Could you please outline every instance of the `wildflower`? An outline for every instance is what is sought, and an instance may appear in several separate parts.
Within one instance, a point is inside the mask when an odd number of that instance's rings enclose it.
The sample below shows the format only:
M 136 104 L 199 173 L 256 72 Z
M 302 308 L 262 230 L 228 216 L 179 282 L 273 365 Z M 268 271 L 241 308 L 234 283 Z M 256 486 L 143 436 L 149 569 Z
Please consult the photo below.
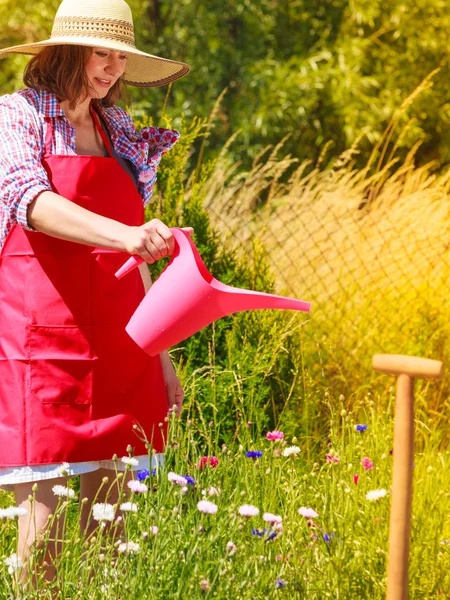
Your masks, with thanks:
M 357 484 L 359 479 L 359 475 L 358 474 L 354 474 L 356 475 L 353 475 L 353 480 L 355 485 Z
M 134 466 L 138 466 L 139 464 L 139 460 L 133 457 L 125 456 L 121 458 L 122 463 L 123 463 L 126 465 Z
M 69 463 L 67 462 L 63 462 L 58 468 L 59 472 L 61 475 L 62 476 L 68 476 L 69 472 L 71 468 Z
M 288 457 L 292 455 L 297 455 L 302 450 L 297 446 L 292 446 L 285 448 L 283 451 L 283 455 L 284 457 Z
M 202 579 L 199 581 L 199 585 L 203 592 L 204 591 L 208 591 L 210 588 L 210 584 L 208 580 L 209 579 Z
M 262 451 L 247 451 L 245 455 L 248 458 L 256 459 L 262 457 Z
M 282 440 L 284 437 L 284 433 L 280 431 L 278 431 L 274 430 L 276 431 L 268 432 L 266 434 L 266 439 L 273 441 L 275 441 Z
M 196 465 L 196 468 L 201 469 L 205 467 L 210 466 L 211 468 L 215 468 L 219 463 L 219 461 L 216 456 L 207 457 L 209 456 L 204 456 L 199 459 L 199 460 Z
M 149 477 L 150 477 L 150 472 L 148 469 L 139 470 L 136 474 L 138 480 L 142 482 Z M 153 467 L 152 472 L 153 477 L 155 477 L 157 473 L 157 469 Z
M 279 589 L 282 588 L 283 588 L 289 583 L 281 578 L 277 578 L 275 582 L 275 587 Z
M 387 491 L 385 489 L 382 489 L 378 490 L 374 490 L 367 492 L 366 497 L 367 500 L 371 501 L 375 501 L 387 495 Z
M 63 497 L 74 498 L 75 496 L 75 491 L 69 488 L 62 485 L 56 485 L 52 487 L 52 489 L 53 493 L 58 496 Z
M 324 541 L 328 543 L 331 541 L 329 536 L 328 533 L 324 533 L 323 536 Z
M 8 567 L 8 574 L 12 574 L 17 570 L 23 567 L 23 561 L 18 557 L 16 553 L 14 553 L 9 557 L 5 559 L 4 558 L 4 562 Z
M 259 514 L 259 510 L 256 506 L 245 504 L 241 506 L 240 506 L 238 510 L 238 511 L 241 516 L 247 517 L 251 517 L 256 516 Z
M 217 513 L 218 508 L 217 505 L 209 501 L 205 500 L 202 500 L 197 503 L 197 507 L 199 511 L 204 513 L 207 514 L 213 514 Z
M 318 517 L 318 513 L 311 508 L 303 507 L 302 507 L 298 509 L 298 513 L 304 517 L 308 519 L 312 519 Z
M 93 516 L 94 520 L 101 522 L 106 521 L 113 521 L 115 513 L 113 505 L 106 503 L 97 503 L 93 505 Z
M 330 454 L 326 454 L 326 459 L 327 463 L 336 463 L 336 464 L 340 462 L 340 459 L 336 456 L 334 454 L 328 453 Z
M 152 535 L 156 536 L 157 535 L 159 530 L 157 526 L 151 526 L 150 529 L 150 533 L 151 531 Z
M 229 555 L 230 556 L 234 555 L 237 551 L 237 547 L 233 542 L 229 541 L 226 545 L 227 550 Z
M 365 471 L 373 469 L 373 462 L 368 457 L 364 457 L 361 461 L 361 465 L 362 465 Z
M 276 524 L 281 524 L 282 522 L 282 517 L 271 513 L 264 513 L 263 516 L 263 520 L 271 524 L 278 523 Z
M 24 516 L 28 514 L 28 510 L 23 507 L 12 506 L 2 509 L 0 509 L 0 518 L 14 519 L 16 517 Z
M 208 490 L 208 492 L 207 492 L 209 496 L 218 496 L 219 494 L 219 490 L 213 486 L 211 486 Z
M 184 477 L 172 472 L 168 472 L 168 480 L 173 483 L 182 486 L 184 486 L 188 484 L 186 477 Z
M 193 477 L 186 475 L 187 476 L 183 476 L 186 481 L 187 484 L 190 485 L 194 485 L 195 483 L 195 479 Z
M 262 538 L 266 537 L 266 541 L 270 541 L 274 539 L 277 535 L 276 531 L 270 530 L 266 529 L 268 528 L 263 528 L 262 530 L 258 529 L 252 529 L 252 536 L 256 536 Z
M 148 486 L 140 482 L 135 480 L 132 480 L 127 483 L 128 488 L 133 492 L 136 493 L 144 493 L 148 491 Z
M 368 427 L 366 424 L 356 424 L 355 427 L 356 431 L 362 431 L 360 432 L 367 431 Z
M 131 542 L 121 543 L 118 546 L 118 552 L 123 553 L 137 554 L 140 550 L 140 548 L 139 544 L 129 541 Z
M 135 512 L 135 514 L 138 510 L 138 508 L 136 504 L 131 502 L 126 502 L 120 505 L 120 509 L 125 512 Z

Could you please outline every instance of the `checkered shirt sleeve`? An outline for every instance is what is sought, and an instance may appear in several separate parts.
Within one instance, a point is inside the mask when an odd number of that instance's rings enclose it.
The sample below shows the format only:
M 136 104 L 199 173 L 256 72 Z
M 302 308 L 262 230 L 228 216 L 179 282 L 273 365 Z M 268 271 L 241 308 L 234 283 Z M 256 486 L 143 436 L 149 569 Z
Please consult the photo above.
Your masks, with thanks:
M 4 240 L 16 222 L 29 231 L 33 229 L 27 222 L 27 210 L 29 205 L 39 193 L 52 189 L 45 170 L 41 162 L 42 149 L 39 131 L 39 121 L 34 117 L 32 111 L 27 103 L 18 98 L 12 101 L 11 96 L 0 97 L 0 245 Z

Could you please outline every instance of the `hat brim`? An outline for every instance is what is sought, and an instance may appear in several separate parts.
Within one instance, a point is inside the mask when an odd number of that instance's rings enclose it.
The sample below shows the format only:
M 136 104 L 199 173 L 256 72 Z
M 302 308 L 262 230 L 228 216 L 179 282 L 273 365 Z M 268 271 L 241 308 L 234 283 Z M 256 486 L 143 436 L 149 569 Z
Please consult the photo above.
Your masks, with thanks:
M 184 63 L 148 54 L 120 41 L 106 39 L 102 38 L 77 36 L 75 40 L 54 37 L 45 41 L 15 46 L 0 50 L 0 56 L 8 54 L 18 54 L 35 55 L 45 47 L 51 46 L 70 45 L 105 48 L 126 53 L 127 57 L 127 63 L 124 75 L 125 84 L 141 87 L 157 87 L 166 85 L 186 75 L 190 70 L 190 66 Z

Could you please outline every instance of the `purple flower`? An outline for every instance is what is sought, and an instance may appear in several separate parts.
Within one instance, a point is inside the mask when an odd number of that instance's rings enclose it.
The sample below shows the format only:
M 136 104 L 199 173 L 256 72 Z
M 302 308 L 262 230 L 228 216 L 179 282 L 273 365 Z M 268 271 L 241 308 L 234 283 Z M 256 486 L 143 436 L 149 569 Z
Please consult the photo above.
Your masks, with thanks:
M 187 475 L 183 475 L 184 479 L 185 478 L 188 485 L 194 485 L 195 483 L 195 479 L 192 477 Z
M 138 471 L 136 474 L 138 480 L 142 482 L 143 481 L 149 477 L 150 477 L 150 472 L 148 469 L 145 469 Z M 153 468 L 152 471 L 152 475 L 155 477 L 157 473 L 157 472 L 156 468 Z
M 331 534 L 331 538 L 330 536 L 328 533 L 324 533 L 323 536 L 323 538 L 326 543 L 330 543 L 332 537 L 333 539 L 335 535 L 333 531 Z
M 247 451 L 246 453 L 246 457 L 249 458 L 256 459 L 262 457 L 262 451 Z
M 365 424 L 357 424 L 355 427 L 356 431 L 366 431 L 368 428 L 369 427 Z
M 283 588 L 289 583 L 281 578 L 277 578 L 275 582 L 275 587 L 278 588 Z
M 273 540 L 277 535 L 276 531 L 270 530 L 266 529 L 268 528 L 263 528 L 262 530 L 258 529 L 252 529 L 252 536 L 257 536 L 261 538 L 262 538 L 266 537 L 266 541 L 268 541 Z

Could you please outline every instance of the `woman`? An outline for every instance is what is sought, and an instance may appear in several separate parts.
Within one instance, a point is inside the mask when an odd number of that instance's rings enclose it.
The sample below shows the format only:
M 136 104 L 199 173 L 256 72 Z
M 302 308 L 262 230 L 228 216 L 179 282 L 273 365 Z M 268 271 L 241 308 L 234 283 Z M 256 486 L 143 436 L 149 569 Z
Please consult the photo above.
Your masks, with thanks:
M 123 82 L 140 86 L 162 86 L 188 73 L 188 65 L 145 54 L 135 48 L 131 11 L 124 0 L 64 0 L 58 9 L 50 40 L 1 50 L 0 55 L 13 52 L 34 54 L 24 75 L 27 89 L 0 98 L 0 307 L 0 485 L 15 491 L 17 504 L 29 513 L 19 518 L 19 558 L 26 558 L 36 537 L 44 531 L 48 515 L 53 513 L 59 498 L 51 491 L 55 484 L 65 483 L 64 475 L 81 475 L 81 498 L 94 499 L 103 477 L 126 465 L 112 461 L 113 455 L 124 456 L 131 450 L 138 463 L 133 469 L 149 468 L 147 445 L 136 434 L 137 423 L 157 453 L 163 452 L 164 420 L 169 406 L 181 410 L 183 392 L 167 353 L 151 359 L 126 335 L 125 326 L 151 283 L 146 265 L 118 281 L 113 274 L 131 253 L 139 255 L 149 263 L 171 254 L 175 245 L 170 229 L 157 219 L 144 224 L 144 206 L 150 199 L 159 161 L 180 136 L 176 131 L 148 128 L 138 135 L 129 116 L 114 104 Z M 89 502 L 80 516 L 82 529 L 88 532 Z M 38 485 L 31 523 L 31 505 L 28 498 L 36 481 Z M 113 490 L 107 501 L 115 503 L 118 490 Z M 101 492 L 98 503 L 106 498 Z

